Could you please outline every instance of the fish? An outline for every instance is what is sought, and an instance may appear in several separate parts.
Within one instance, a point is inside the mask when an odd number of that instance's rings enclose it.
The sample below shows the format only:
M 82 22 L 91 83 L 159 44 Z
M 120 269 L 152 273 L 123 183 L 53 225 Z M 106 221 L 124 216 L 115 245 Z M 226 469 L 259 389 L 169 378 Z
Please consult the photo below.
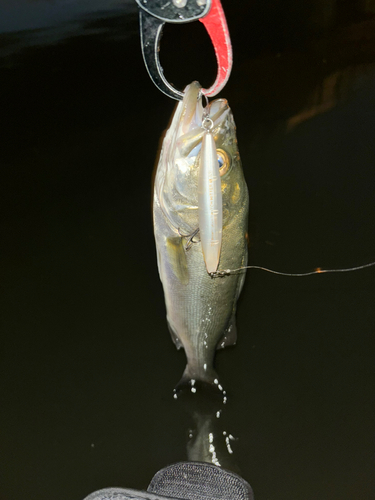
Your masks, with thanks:
M 159 275 L 163 286 L 169 331 L 177 349 L 184 349 L 188 361 L 178 388 L 186 384 L 205 384 L 220 386 L 214 364 L 216 350 L 236 343 L 237 333 L 235 316 L 237 302 L 244 283 L 245 273 L 236 273 L 214 278 L 216 269 L 238 269 L 246 266 L 248 249 L 247 236 L 249 197 L 238 149 L 235 121 L 227 100 L 217 99 L 203 106 L 201 86 L 198 82 L 193 82 L 185 88 L 183 100 L 179 101 L 163 141 L 154 179 L 153 202 L 153 222 Z M 200 178 L 205 172 L 204 157 L 215 153 L 217 162 L 212 162 L 219 175 L 219 203 L 215 208 L 212 221 L 220 238 L 214 237 L 216 264 L 212 262 L 212 257 L 205 255 L 203 238 L 207 238 L 200 229 L 207 206 L 202 208 L 202 197 L 210 195 L 201 191 L 208 187 Z M 211 148 L 209 154 L 201 150 Z

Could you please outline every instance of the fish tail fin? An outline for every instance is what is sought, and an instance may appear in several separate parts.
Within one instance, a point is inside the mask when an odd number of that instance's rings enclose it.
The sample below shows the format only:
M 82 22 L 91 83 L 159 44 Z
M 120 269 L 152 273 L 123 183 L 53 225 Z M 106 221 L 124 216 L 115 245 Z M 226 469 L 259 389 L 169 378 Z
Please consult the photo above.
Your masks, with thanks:
M 174 390 L 174 397 L 176 398 L 181 393 L 191 392 L 193 393 L 210 391 L 208 392 L 214 392 L 220 394 L 225 398 L 227 394 L 220 383 L 218 375 L 214 368 L 211 368 L 202 372 L 201 370 L 195 370 L 188 364 L 186 367 L 181 379 Z

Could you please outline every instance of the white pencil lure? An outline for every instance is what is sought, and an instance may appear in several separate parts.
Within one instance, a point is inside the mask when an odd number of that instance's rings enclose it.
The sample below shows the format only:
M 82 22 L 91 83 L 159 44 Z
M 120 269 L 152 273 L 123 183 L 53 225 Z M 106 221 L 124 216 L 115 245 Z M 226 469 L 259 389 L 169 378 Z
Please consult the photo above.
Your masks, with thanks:
M 203 118 L 202 126 L 205 130 L 202 142 L 201 154 L 198 178 L 198 212 L 200 237 L 203 255 L 206 267 L 208 273 L 216 273 L 220 258 L 222 239 L 222 201 L 221 180 L 217 152 L 214 137 L 212 133 L 213 125 L 213 121 L 207 117 Z

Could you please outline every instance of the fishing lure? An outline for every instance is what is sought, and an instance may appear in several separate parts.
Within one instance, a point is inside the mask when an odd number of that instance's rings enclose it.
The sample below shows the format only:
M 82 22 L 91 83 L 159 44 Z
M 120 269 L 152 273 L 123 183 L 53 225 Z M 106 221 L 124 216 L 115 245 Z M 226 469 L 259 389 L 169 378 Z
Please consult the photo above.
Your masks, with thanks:
M 217 271 L 220 257 L 222 240 L 222 196 L 220 170 L 219 165 L 215 141 L 212 131 L 214 125 L 212 120 L 208 117 L 204 117 L 202 125 L 205 131 L 202 141 L 201 155 L 198 179 L 198 201 L 199 229 L 203 255 L 206 267 L 208 273 L 213 273 Z

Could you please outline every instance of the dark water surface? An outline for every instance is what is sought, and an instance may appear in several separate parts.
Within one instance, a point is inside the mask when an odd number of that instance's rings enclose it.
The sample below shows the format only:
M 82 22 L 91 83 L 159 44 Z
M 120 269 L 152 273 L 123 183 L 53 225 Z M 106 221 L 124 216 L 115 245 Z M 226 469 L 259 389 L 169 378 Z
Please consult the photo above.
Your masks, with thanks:
M 144 68 L 139 46 L 137 13 L 120 5 L 117 10 L 92 14 L 50 28 L 0 34 L 0 197 L 1 229 L 0 500 L 79 500 L 96 489 L 109 486 L 146 487 L 154 473 L 166 465 L 195 456 L 194 445 L 213 425 L 218 453 L 222 447 L 224 465 L 239 471 L 253 487 L 256 500 L 371 500 L 375 498 L 375 339 L 375 268 L 352 273 L 293 279 L 250 270 L 238 307 L 238 345 L 217 354 L 217 369 L 230 398 L 218 422 L 212 423 L 221 405 L 206 403 L 204 411 L 171 397 L 185 365 L 184 354 L 175 350 L 167 329 L 162 289 L 157 272 L 151 218 L 151 176 L 161 134 L 170 119 L 174 103 L 154 88 Z M 224 3 L 233 39 L 235 62 L 231 79 L 222 94 L 229 100 L 238 128 L 238 141 L 250 193 L 250 262 L 288 273 L 355 266 L 375 260 L 375 23 L 373 2 L 288 2 Z M 180 27 L 167 26 L 160 55 L 168 78 L 181 88 L 195 78 L 209 86 L 216 71 L 211 47 L 200 22 Z M 233 456 L 226 449 L 221 433 L 239 438 L 232 442 Z M 188 447 L 188 429 L 197 426 Z

